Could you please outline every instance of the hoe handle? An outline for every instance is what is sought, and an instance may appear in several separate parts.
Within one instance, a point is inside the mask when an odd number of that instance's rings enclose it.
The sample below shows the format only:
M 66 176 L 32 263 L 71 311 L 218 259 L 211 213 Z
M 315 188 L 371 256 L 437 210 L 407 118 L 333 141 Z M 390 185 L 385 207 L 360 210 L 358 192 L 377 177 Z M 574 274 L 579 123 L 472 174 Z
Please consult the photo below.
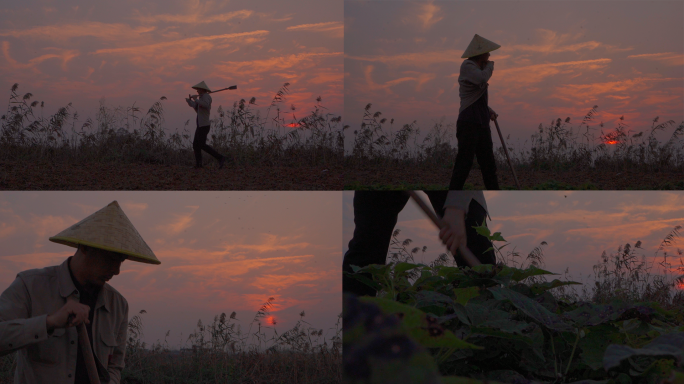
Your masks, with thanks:
M 79 344 L 81 348 L 86 366 L 89 378 L 91 384 L 100 384 L 100 381 L 91 346 L 87 331 L 84 323 L 82 323 L 77 326 L 78 332 L 78 336 Z
M 410 196 L 416 203 L 421 209 L 432 221 L 440 230 L 447 226 L 443 221 L 438 218 L 438 217 L 432 210 L 415 191 L 406 191 Z M 459 250 L 466 261 L 471 267 L 482 264 L 467 247 L 468 246 L 462 244 L 459 246 Z
M 496 119 L 494 120 L 501 142 L 503 148 L 509 165 L 513 174 L 516 185 L 519 191 L 521 188 L 518 179 L 513 166 L 511 162 L 509 154 L 500 129 L 498 123 Z

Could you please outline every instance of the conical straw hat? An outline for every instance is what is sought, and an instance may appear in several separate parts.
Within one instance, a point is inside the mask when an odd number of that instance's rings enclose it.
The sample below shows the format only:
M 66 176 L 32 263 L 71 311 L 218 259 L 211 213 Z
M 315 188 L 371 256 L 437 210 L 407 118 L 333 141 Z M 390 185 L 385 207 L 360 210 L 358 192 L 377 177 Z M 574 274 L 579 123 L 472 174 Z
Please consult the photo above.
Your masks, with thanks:
M 129 260 L 151 264 L 162 264 L 157 258 L 122 210 L 116 200 L 105 207 L 49 239 L 51 241 L 77 248 L 79 244 L 127 255 Z
M 211 91 L 208 87 L 204 81 L 202 81 L 191 88 L 196 89 L 203 89 L 209 91 L 207 92 L 211 92 Z
M 501 46 L 476 34 L 475 34 L 472 40 L 461 58 L 468 58 L 480 55 L 497 49 L 501 47 Z

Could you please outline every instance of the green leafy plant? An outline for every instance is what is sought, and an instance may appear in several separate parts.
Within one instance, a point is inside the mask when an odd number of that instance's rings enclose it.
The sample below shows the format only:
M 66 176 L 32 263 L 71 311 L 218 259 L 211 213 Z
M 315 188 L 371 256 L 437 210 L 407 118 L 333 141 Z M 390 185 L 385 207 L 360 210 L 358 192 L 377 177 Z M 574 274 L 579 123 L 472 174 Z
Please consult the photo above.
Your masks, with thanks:
M 558 275 L 543 269 L 542 245 L 534 249 L 524 262 L 512 267 L 503 263 L 462 268 L 442 264 L 424 265 L 398 259 L 382 266 L 353 267 L 350 275 L 377 289 L 377 297 L 345 298 L 345 352 L 349 347 L 356 359 L 369 367 L 365 376 L 358 372 L 347 383 L 376 383 L 373 361 L 380 361 L 385 368 L 396 357 L 407 368 L 411 362 L 410 354 L 385 356 L 368 346 L 354 344 L 356 340 L 383 338 L 383 328 L 361 320 L 374 311 L 394 321 L 392 338 L 404 337 L 418 346 L 407 348 L 416 353 L 429 353 L 439 375 L 437 379 L 444 383 L 497 381 L 511 383 L 568 383 L 591 382 L 614 383 L 655 383 L 678 379 L 684 375 L 684 324 L 681 295 L 677 288 L 682 279 L 652 274 L 646 263 L 636 263 L 634 251 L 637 247 L 620 247 L 617 254 L 603 257 L 595 269 L 597 281 L 591 292 L 576 293 L 567 290 L 582 284 L 572 281 L 548 278 Z M 659 252 L 673 244 L 682 227 L 676 227 L 662 242 Z M 494 246 L 499 259 L 507 259 L 509 264 L 517 264 L 515 251 L 501 255 L 504 246 Z M 506 242 L 500 233 L 492 233 L 480 226 L 478 232 L 493 241 Z M 416 383 L 430 379 L 432 370 L 428 369 L 417 375 Z M 381 360 L 364 360 L 364 353 L 370 356 L 384 356 Z M 673 270 L 665 256 L 666 270 Z M 347 321 L 352 328 L 347 338 Z M 653 294 L 667 290 L 672 294 Z M 615 268 L 611 271 L 604 268 L 609 265 Z M 356 309 L 348 314 L 348 306 Z

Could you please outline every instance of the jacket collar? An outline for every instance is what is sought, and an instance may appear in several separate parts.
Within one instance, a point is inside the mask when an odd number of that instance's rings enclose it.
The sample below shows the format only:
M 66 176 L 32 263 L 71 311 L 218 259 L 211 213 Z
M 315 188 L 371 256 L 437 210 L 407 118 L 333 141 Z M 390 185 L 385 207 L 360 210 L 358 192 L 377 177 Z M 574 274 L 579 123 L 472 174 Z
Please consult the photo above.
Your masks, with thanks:
M 72 295 L 76 295 L 78 291 L 71 277 L 69 269 L 69 257 L 59 266 L 57 275 L 60 295 L 66 299 Z M 100 289 L 96 303 L 96 310 L 103 306 L 109 313 L 110 309 L 108 304 L 111 300 L 111 294 L 109 286 L 107 283 Z

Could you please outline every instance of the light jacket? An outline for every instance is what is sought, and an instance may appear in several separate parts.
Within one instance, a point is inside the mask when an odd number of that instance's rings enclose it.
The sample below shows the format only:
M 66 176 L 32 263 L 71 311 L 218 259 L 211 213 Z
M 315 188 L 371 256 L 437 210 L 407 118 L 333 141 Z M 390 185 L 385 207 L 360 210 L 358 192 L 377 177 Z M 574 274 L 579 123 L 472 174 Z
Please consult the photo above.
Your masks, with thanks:
M 471 200 L 477 201 L 485 210 L 489 217 L 489 214 L 484 196 L 483 190 L 450 190 L 447 195 L 446 202 L 445 200 L 444 208 L 450 207 L 454 207 L 463 210 L 467 214 Z
M 79 301 L 79 294 L 70 276 L 67 258 L 61 265 L 29 270 L 19 273 L 14 281 L 0 296 L 0 356 L 17 351 L 17 364 L 14 380 L 15 384 L 36 384 L 41 383 L 74 384 L 78 345 L 78 333 L 76 327 L 54 329 L 52 334 L 48 334 L 46 321 L 47 315 L 58 310 L 69 300 Z M 119 384 L 124 362 L 127 335 L 128 317 L 128 303 L 122 295 L 108 284 L 104 284 L 98 295 L 92 326 L 93 339 L 91 343 L 101 379 L 104 383 L 109 375 L 109 384 Z
M 208 92 L 199 96 L 196 101 L 192 99 L 186 99 L 186 101 L 197 113 L 197 127 L 210 126 L 210 114 L 212 99 Z
M 485 92 L 488 86 L 487 82 L 492 77 L 494 63 L 490 61 L 486 65 L 485 69 L 481 69 L 473 60 L 467 59 L 462 63 L 458 80 L 459 84 L 460 107 L 459 114 L 465 109 L 479 99 Z M 489 107 L 490 113 L 494 113 L 491 107 Z

